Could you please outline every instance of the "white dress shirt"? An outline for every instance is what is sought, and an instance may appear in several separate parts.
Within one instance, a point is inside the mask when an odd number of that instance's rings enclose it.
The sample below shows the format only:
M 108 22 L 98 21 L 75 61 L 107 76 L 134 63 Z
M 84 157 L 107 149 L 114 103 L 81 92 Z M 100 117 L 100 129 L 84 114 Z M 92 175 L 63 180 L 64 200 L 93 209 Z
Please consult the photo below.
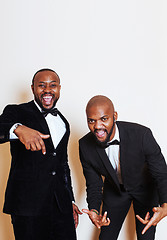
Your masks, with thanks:
M 119 149 L 119 145 L 111 145 L 105 149 L 107 155 L 111 163 L 117 174 L 118 179 L 120 184 L 122 184 L 121 172 L 120 165 L 120 156 L 119 158 L 120 153 Z M 115 140 L 118 140 L 120 143 L 119 131 L 117 126 L 115 123 L 115 134 L 111 142 Z
M 63 137 L 66 131 L 66 126 L 64 122 L 59 115 L 55 116 L 49 113 L 45 118 L 46 121 L 48 125 L 50 132 L 51 136 L 54 146 L 54 148 L 56 148 Z M 18 139 L 18 137 L 14 134 L 15 126 L 19 123 L 15 123 L 10 130 L 10 139 Z M 34 101 L 39 110 L 42 112 L 42 110 L 36 102 Z

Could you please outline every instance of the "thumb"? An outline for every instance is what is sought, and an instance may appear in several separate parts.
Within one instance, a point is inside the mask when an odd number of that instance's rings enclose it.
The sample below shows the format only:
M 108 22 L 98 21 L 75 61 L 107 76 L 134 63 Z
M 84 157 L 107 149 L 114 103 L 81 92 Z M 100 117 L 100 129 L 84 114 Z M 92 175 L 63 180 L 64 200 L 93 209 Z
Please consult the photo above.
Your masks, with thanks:
M 81 215 L 84 214 L 79 210 L 81 209 L 77 208 L 77 213 Z
M 88 214 L 91 212 L 87 209 L 82 209 L 82 212 Z
M 49 134 L 45 134 L 39 133 L 41 138 L 44 139 L 46 139 L 50 137 L 50 135 Z
M 158 211 L 158 209 L 159 208 L 155 207 L 152 209 L 154 213 Z

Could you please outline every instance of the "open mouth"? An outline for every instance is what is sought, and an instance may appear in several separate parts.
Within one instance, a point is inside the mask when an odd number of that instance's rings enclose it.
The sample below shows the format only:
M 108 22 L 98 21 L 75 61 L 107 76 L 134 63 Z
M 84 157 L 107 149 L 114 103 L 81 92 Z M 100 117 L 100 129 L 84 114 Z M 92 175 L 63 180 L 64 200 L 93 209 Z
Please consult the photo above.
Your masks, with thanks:
M 46 95 L 42 97 L 43 104 L 46 105 L 51 105 L 52 104 L 53 96 L 51 95 Z
M 105 129 L 101 129 L 99 130 L 95 130 L 95 134 L 98 139 L 102 139 L 106 137 L 107 131 Z

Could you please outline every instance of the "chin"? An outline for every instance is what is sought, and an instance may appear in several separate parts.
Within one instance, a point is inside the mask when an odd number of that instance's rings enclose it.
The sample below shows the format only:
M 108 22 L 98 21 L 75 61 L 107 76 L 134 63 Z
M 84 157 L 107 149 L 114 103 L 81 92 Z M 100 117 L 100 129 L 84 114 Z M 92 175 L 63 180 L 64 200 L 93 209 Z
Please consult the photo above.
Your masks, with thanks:
M 97 143 L 100 147 L 104 147 L 108 141 L 106 140 L 108 139 L 106 139 L 102 141 L 100 140 L 94 135 L 95 139 Z

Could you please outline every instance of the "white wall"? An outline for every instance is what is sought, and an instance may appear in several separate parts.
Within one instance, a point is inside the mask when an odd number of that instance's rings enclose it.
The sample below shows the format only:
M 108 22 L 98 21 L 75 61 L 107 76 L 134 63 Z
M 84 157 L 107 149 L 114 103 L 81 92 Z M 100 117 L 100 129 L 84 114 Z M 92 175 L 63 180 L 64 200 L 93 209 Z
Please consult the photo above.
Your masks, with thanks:
M 53 68 L 60 75 L 62 86 L 61 98 L 58 104 L 59 109 L 63 112 L 70 122 L 72 130 L 69 147 L 69 157 L 76 200 L 80 208 L 87 207 L 85 199 L 85 183 L 78 157 L 78 139 L 88 132 L 84 110 L 86 103 L 93 95 L 100 94 L 106 95 L 112 99 L 119 114 L 119 120 L 138 122 L 150 127 L 162 149 L 163 154 L 167 158 L 166 144 L 167 140 L 167 112 L 166 107 L 167 97 L 166 92 L 167 66 L 167 2 L 163 0 L 156 1 L 152 0 L 116 0 L 83 0 L 28 0 L 1 1 L 0 14 L 0 22 L 1 36 L 0 40 L 1 86 L 0 112 L 7 103 L 19 103 L 33 99 L 30 88 L 32 77 L 36 70 L 45 67 Z M 10 164 L 9 143 L 0 146 L 0 208 L 2 208 L 5 188 Z M 82 216 L 77 230 L 78 240 L 93 240 L 97 239 L 94 229 L 87 216 Z M 14 240 L 9 217 L 0 212 L 0 240 Z M 133 211 L 131 211 L 118 240 L 135 240 Z M 167 231 L 165 227 L 167 222 L 166 218 L 158 225 L 156 239 L 165 240 Z

